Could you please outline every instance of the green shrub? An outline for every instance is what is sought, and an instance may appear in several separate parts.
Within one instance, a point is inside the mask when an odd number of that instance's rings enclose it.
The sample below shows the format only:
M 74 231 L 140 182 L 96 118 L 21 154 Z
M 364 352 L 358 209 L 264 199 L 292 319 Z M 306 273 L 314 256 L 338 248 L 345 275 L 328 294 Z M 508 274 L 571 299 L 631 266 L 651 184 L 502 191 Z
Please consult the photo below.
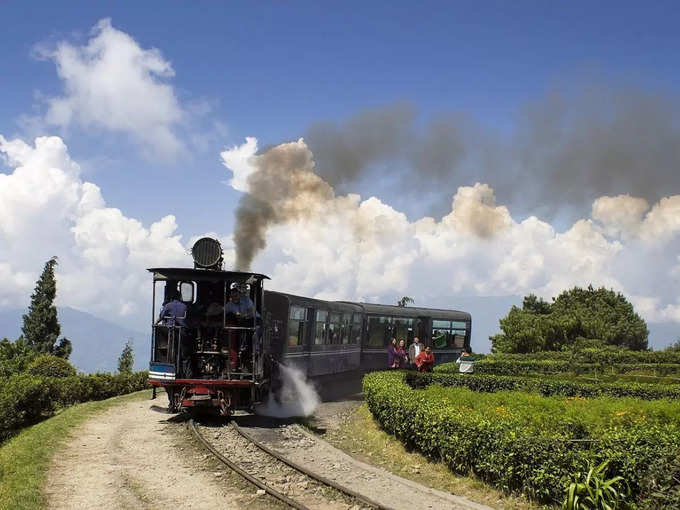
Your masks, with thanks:
M 464 387 L 477 392 L 519 391 L 539 393 L 544 396 L 559 395 L 573 397 L 628 397 L 652 400 L 667 398 L 672 399 L 680 399 L 680 386 L 676 385 L 671 386 L 642 383 L 591 383 L 548 377 L 499 376 L 479 374 L 429 373 L 407 372 L 404 377 L 405 382 L 412 388 L 418 389 L 426 387 L 434 383 L 447 387 Z
M 652 374 L 658 376 L 676 375 L 680 374 L 680 364 L 676 363 L 619 363 L 611 365 L 606 365 L 602 363 L 584 363 L 576 361 L 546 359 L 542 360 L 535 360 L 496 358 L 490 356 L 475 363 L 475 372 L 479 373 L 499 375 L 558 374 L 566 373 L 583 374 L 626 374 L 637 373 Z M 458 365 L 453 362 L 438 365 L 434 370 L 438 372 L 458 372 Z
M 487 356 L 487 359 L 502 360 L 532 360 L 574 361 L 582 363 L 593 363 L 609 365 L 616 364 L 632 364 L 636 363 L 653 364 L 659 363 L 670 364 L 680 364 L 680 351 L 637 351 L 610 347 L 601 349 L 587 348 L 575 352 L 569 351 L 546 351 L 522 354 L 507 354 L 501 353 Z
M 9 377 L 17 373 L 23 372 L 33 360 L 36 356 L 36 352 L 28 346 L 24 340 L 20 339 L 13 342 L 5 338 L 0 341 L 0 378 Z
M 131 374 L 113 375 L 109 374 L 75 375 L 64 377 L 42 377 L 24 373 L 3 379 L 0 388 L 0 441 L 4 440 L 21 428 L 53 415 L 57 408 L 93 400 L 101 400 L 143 389 L 147 386 L 148 372 L 137 372 Z
M 30 375 L 44 377 L 57 377 L 55 378 L 75 376 L 76 372 L 75 368 L 65 359 L 55 356 L 46 354 L 36 357 L 28 366 L 27 371 Z
M 403 373 L 380 372 L 367 375 L 362 384 L 367 405 L 383 429 L 399 438 L 408 446 L 419 450 L 431 458 L 443 461 L 455 472 L 465 474 L 472 471 L 480 478 L 503 490 L 521 493 L 543 502 L 558 504 L 562 502 L 564 489 L 572 480 L 572 474 L 607 460 L 606 479 L 621 475 L 628 483 L 633 494 L 638 494 L 642 477 L 647 467 L 663 458 L 664 453 L 680 449 L 680 402 L 664 400 L 650 401 L 603 398 L 591 400 L 580 397 L 546 397 L 520 392 L 477 393 L 464 388 L 446 388 L 433 384 L 422 390 L 412 390 L 403 380 Z

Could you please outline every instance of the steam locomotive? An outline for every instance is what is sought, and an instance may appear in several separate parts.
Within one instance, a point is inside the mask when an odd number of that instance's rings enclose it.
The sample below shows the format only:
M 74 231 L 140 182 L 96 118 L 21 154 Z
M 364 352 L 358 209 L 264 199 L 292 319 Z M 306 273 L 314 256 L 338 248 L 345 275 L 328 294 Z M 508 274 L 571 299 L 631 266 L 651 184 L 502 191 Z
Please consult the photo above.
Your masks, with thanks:
M 150 268 L 153 278 L 153 305 L 149 384 L 167 389 L 170 412 L 210 407 L 227 416 L 235 409 L 249 410 L 281 387 L 279 364 L 297 367 L 322 390 L 331 389 L 341 380 L 358 380 L 367 371 L 386 368 L 386 348 L 393 337 L 410 342 L 415 335 L 433 349 L 437 363 L 455 360 L 463 349 L 470 346 L 471 318 L 469 313 L 458 311 L 337 301 L 326 301 L 264 290 L 264 281 L 270 278 L 263 274 L 222 270 L 223 254 L 219 241 L 202 237 L 192 247 L 194 268 Z

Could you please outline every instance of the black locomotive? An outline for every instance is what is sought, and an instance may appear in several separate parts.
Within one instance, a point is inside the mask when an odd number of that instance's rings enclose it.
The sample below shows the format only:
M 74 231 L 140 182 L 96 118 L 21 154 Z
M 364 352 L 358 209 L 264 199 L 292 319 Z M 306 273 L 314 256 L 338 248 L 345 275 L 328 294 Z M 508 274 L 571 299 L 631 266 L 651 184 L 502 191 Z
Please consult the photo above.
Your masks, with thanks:
M 323 389 L 332 387 L 338 380 L 357 380 L 367 371 L 386 368 L 386 348 L 393 337 L 410 342 L 415 335 L 434 350 L 436 363 L 455 360 L 463 349 L 470 346 L 471 314 L 458 311 L 337 301 L 326 301 L 263 290 L 263 283 L 268 277 L 263 274 L 222 270 L 222 251 L 218 241 L 204 237 L 193 245 L 194 268 L 150 268 L 153 278 L 153 318 L 149 380 L 151 385 L 166 387 L 171 411 L 201 407 L 215 407 L 225 416 L 235 409 L 249 409 L 266 398 L 271 389 L 280 387 L 278 363 L 296 367 Z

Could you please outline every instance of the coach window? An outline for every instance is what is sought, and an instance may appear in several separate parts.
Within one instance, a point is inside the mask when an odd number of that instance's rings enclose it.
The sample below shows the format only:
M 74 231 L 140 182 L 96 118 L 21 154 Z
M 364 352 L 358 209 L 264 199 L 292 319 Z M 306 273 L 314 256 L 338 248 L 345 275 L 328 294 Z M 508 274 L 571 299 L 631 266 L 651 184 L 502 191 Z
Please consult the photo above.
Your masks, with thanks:
M 295 306 L 291 306 L 288 324 L 288 342 L 289 346 L 303 345 L 305 337 L 306 308 Z
M 352 327 L 350 335 L 349 343 L 356 344 L 361 344 L 362 324 L 362 315 L 359 313 L 354 313 L 352 320 Z
M 341 339 L 340 343 L 345 344 L 350 343 L 351 327 L 351 322 L 352 314 L 348 313 L 342 314 L 341 333 Z
M 329 320 L 327 344 L 337 344 L 341 343 L 341 328 L 342 320 L 341 322 L 342 315 L 339 313 L 329 313 Z
M 404 339 L 408 346 L 408 342 L 413 336 L 413 319 L 401 318 L 394 318 L 394 336 L 398 341 Z
M 368 345 L 382 347 L 389 344 L 391 333 L 391 318 L 382 316 L 383 317 L 370 317 L 368 321 Z
M 452 321 L 452 337 L 453 341 L 451 346 L 455 348 L 462 348 L 464 347 L 466 332 L 466 323 L 458 321 Z
M 328 312 L 321 310 L 317 310 L 316 315 L 315 339 L 314 344 L 319 345 L 324 344 L 327 336 L 327 326 Z
M 451 329 L 451 321 L 439 320 L 433 320 L 432 341 L 434 348 L 443 348 L 447 347 L 450 343 Z

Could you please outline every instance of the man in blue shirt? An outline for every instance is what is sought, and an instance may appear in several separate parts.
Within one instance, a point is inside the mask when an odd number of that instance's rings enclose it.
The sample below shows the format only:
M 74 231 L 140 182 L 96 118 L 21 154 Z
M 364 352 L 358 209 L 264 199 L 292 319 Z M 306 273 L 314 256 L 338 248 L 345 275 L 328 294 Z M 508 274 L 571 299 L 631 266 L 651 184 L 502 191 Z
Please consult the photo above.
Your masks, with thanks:
M 185 335 L 187 309 L 187 305 L 180 300 L 176 291 L 169 294 L 170 301 L 165 304 L 162 309 L 159 316 L 158 323 L 162 323 L 165 326 L 178 326 L 182 328 L 177 334 L 173 331 L 167 331 L 168 342 L 174 342 L 176 337 L 179 344 L 180 356 L 178 370 L 182 375 L 187 378 L 191 376 L 191 367 L 190 352 L 191 354 L 190 339 Z
M 235 315 L 239 318 L 252 318 L 255 310 L 253 301 L 244 293 L 242 293 L 236 288 L 232 288 L 230 292 L 230 300 L 226 305 L 226 313 Z
M 171 326 L 178 325 L 176 326 L 186 327 L 186 322 L 185 322 L 187 310 L 186 304 L 179 300 L 179 297 L 176 293 L 170 296 L 170 301 L 164 305 L 160 313 L 158 322 L 161 322 L 165 325 Z

